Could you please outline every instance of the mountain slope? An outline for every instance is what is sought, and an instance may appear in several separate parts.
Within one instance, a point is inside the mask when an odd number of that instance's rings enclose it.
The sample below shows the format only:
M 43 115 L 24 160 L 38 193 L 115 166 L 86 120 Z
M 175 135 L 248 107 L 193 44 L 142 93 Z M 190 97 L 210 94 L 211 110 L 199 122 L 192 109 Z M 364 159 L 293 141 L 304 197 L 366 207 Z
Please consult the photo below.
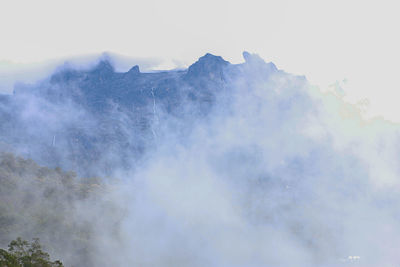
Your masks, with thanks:
M 180 122 L 182 132 L 189 132 L 194 121 L 205 118 L 213 108 L 217 97 L 229 97 L 238 79 L 244 79 L 250 86 L 252 81 L 246 78 L 249 72 L 260 81 L 266 82 L 270 76 L 287 75 L 278 71 L 272 63 L 267 64 L 256 56 L 245 53 L 246 62 L 242 64 L 231 64 L 220 57 L 207 54 L 185 70 L 147 73 L 141 73 L 138 66 L 134 66 L 127 73 L 117 73 L 108 61 L 101 61 L 93 69 L 87 70 L 61 69 L 45 80 L 35 85 L 17 85 L 12 96 L 4 96 L 0 101 L 0 115 L 1 125 L 0 141 L 13 147 L 16 153 L 33 158 L 42 164 L 53 167 L 59 166 L 69 169 L 77 170 L 79 174 L 88 175 L 110 174 L 117 169 L 128 169 L 133 167 L 132 161 L 140 160 L 147 148 L 155 145 L 161 120 L 167 116 Z

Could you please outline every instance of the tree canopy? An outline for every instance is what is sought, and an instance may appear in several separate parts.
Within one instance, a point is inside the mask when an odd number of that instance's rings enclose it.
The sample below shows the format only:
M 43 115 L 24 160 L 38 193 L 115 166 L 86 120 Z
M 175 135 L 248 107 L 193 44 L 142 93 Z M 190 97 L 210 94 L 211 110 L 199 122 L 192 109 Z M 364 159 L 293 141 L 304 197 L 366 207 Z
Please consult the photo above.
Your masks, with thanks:
M 18 237 L 16 240 L 12 240 L 8 246 L 8 250 L 0 249 L 0 267 L 62 267 L 63 265 L 60 260 L 52 261 L 50 260 L 50 256 L 47 252 L 43 251 L 40 243 L 38 238 L 34 238 L 31 243 Z

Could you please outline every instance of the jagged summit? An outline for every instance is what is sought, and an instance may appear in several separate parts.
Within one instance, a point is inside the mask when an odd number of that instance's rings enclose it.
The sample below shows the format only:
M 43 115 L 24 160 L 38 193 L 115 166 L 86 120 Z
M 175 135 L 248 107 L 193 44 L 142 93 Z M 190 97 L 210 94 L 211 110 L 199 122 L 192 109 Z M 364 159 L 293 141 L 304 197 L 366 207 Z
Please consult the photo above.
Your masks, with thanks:
M 97 65 L 92 71 L 92 73 L 94 73 L 102 75 L 113 73 L 114 73 L 114 68 L 110 62 L 109 60 L 105 59 L 106 60 L 101 60 Z
M 229 62 L 224 60 L 221 56 L 217 56 L 210 53 L 206 53 L 205 55 L 199 58 L 198 62 L 216 62 L 225 63 L 229 63 Z
M 229 62 L 224 60 L 221 56 L 216 56 L 209 53 L 208 53 L 201 57 L 200 57 L 198 61 L 193 64 L 189 67 L 187 72 L 186 79 L 190 79 L 198 77 L 211 78 L 215 76 L 215 75 L 220 76 L 221 76 L 224 68 L 230 64 Z
M 127 72 L 123 73 L 116 72 L 111 60 L 108 58 L 100 60 L 97 65 L 88 70 L 76 70 L 70 67 L 61 69 L 53 74 L 51 78 L 52 82 L 61 83 L 70 81 L 87 74 L 94 78 L 101 76 L 113 77 L 118 79 L 118 77 L 125 77 L 131 79 L 137 79 L 142 74 L 138 65 L 131 67 Z M 227 68 L 234 68 L 236 64 L 232 64 L 228 61 L 224 60 L 221 56 L 217 56 L 207 52 L 205 55 L 201 57 L 194 63 L 188 67 L 184 76 L 183 75 L 184 80 L 189 81 L 199 79 L 208 79 L 213 80 L 217 78 L 223 79 L 224 73 Z M 243 54 L 245 61 L 244 65 L 249 68 L 266 71 L 277 71 L 276 67 L 272 62 L 266 63 L 260 56 L 244 51 Z M 167 72 L 171 73 L 175 71 L 172 70 Z
M 244 59 L 246 63 L 252 64 L 253 63 L 265 63 L 265 62 L 258 54 L 250 53 L 246 51 L 245 50 L 242 54 Z
M 244 51 L 243 54 L 242 54 L 245 61 L 245 64 L 256 71 L 260 71 L 269 72 L 267 73 L 275 72 L 278 70 L 274 63 L 271 62 L 267 63 L 258 55 L 256 54 L 252 54 L 246 51 Z
M 160 73 L 155 72 L 145 73 L 141 73 L 138 65 L 133 66 L 126 73 L 116 72 L 111 59 L 107 58 L 100 59 L 96 65 L 90 69 L 83 70 L 75 69 L 69 66 L 60 69 L 51 76 L 49 81 L 51 85 L 47 86 L 27 86 L 20 86 L 14 90 L 18 94 L 25 92 L 34 91 L 40 95 L 44 95 L 45 90 L 47 95 L 55 95 L 63 98 L 67 95 L 71 95 L 72 88 L 77 88 L 75 95 L 80 98 L 85 98 L 84 103 L 95 103 L 96 107 L 101 106 L 110 99 L 115 102 L 122 103 L 127 106 L 133 103 L 146 103 L 148 97 L 153 94 L 162 96 L 173 95 L 181 88 L 188 86 L 194 91 L 209 94 L 209 92 L 224 88 L 227 80 L 238 76 L 241 72 L 245 71 L 249 73 L 260 73 L 259 77 L 267 78 L 278 70 L 273 63 L 267 63 L 256 54 L 252 54 L 246 51 L 242 54 L 246 63 L 238 64 L 232 64 L 221 57 L 208 53 L 201 57 L 185 71 L 179 71 L 173 70 Z M 53 88 L 54 84 L 58 86 Z
M 229 62 L 224 60 L 221 56 L 217 56 L 209 53 L 206 53 L 206 54 L 198 59 L 198 61 L 191 65 L 189 68 L 197 66 L 202 66 L 206 67 L 219 66 L 229 65 L 230 64 Z
M 137 65 L 133 66 L 127 73 L 128 74 L 139 74 L 140 72 L 139 66 Z
M 250 60 L 251 60 L 252 55 L 250 53 L 246 51 L 245 50 L 242 54 L 245 61 L 248 62 Z

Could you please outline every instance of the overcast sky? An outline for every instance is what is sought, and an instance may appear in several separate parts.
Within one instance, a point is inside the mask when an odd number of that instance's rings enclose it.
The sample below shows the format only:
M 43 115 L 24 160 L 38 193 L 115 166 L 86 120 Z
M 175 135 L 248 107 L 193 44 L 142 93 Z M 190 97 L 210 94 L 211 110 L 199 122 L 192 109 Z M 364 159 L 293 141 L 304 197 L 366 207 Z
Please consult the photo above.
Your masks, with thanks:
M 399 25 L 400 21 L 398 1 L 362 1 L 340 0 L 333 1 L 313 0 L 266 0 L 262 1 L 208 0 L 197 1 L 185 0 L 108 1 L 74 0 L 0 0 L 0 83 L 12 83 L 24 72 L 47 60 L 109 51 L 135 58 L 158 58 L 164 61 L 159 67 L 167 68 L 187 66 L 207 52 L 217 54 L 234 63 L 242 61 L 241 54 L 244 50 L 257 53 L 267 61 L 273 61 L 279 68 L 292 73 L 304 75 L 313 83 L 325 88 L 337 82 L 342 86 L 349 100 L 354 102 L 367 97 L 370 101 L 370 114 L 382 114 L 388 119 L 400 121 L 400 106 L 397 98 L 400 87 L 399 71 L 400 53 Z M 3 86 L 0 91 L 10 91 L 9 87 Z M 28 79 L 35 75 L 26 71 Z

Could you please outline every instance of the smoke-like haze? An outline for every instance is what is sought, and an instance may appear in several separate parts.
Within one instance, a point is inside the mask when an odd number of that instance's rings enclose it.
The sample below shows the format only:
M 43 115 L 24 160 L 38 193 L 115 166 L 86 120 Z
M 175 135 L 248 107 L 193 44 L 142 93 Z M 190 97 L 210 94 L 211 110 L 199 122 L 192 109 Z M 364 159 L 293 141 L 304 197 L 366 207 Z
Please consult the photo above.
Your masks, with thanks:
M 105 155 L 97 163 L 104 164 L 112 160 L 111 172 L 97 174 L 116 178 L 104 182 L 109 188 L 102 193 L 101 202 L 97 197 L 75 202 L 73 220 L 80 222 L 90 222 L 92 234 L 90 252 L 93 266 L 314 266 L 394 266 L 399 263 L 400 224 L 398 211 L 399 195 L 399 169 L 397 161 L 400 152 L 399 126 L 380 120 L 363 121 L 357 108 L 343 102 L 341 97 L 332 93 L 322 93 L 310 85 L 304 77 L 293 76 L 275 68 L 272 63 L 266 63 L 256 56 L 245 53 L 246 62 L 233 69 L 225 68 L 222 87 L 214 91 L 214 102 L 205 115 L 200 106 L 184 100 L 170 113 L 167 106 L 159 104 L 155 98 L 145 103 L 150 125 L 144 137 L 131 124 L 133 119 L 116 106 L 111 116 L 125 131 L 120 135 L 133 143 L 138 140 L 143 144 L 140 159 L 127 151 L 119 152 L 117 144 L 106 151 L 94 150 Z M 29 96 L 19 118 L 24 118 L 23 123 L 33 136 L 42 136 L 43 129 L 34 126 L 49 124 L 47 142 L 55 142 L 52 132 L 59 131 L 69 123 L 76 127 L 85 127 L 91 131 L 100 131 L 98 121 L 88 115 L 87 111 L 70 102 L 49 102 Z M 58 256 L 66 262 L 73 262 L 73 256 L 66 251 Z M 211 78 L 204 88 L 215 88 L 215 79 Z M 131 168 L 120 168 L 119 164 L 132 164 Z M 60 144 L 65 151 L 69 146 Z

